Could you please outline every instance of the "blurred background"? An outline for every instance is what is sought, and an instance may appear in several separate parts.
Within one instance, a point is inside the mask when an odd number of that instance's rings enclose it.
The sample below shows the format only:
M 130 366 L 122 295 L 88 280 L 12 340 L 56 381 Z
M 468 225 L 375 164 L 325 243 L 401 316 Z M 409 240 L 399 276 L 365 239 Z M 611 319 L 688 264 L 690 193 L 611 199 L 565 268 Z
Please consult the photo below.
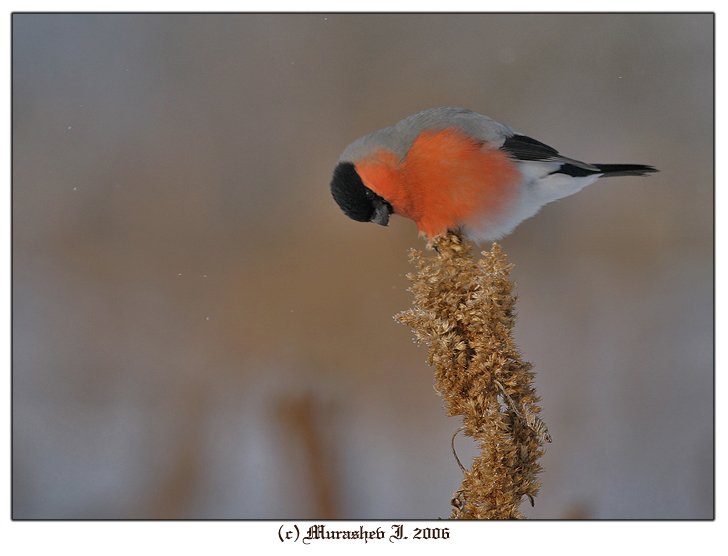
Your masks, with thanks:
M 521 509 L 531 518 L 713 518 L 713 15 L 616 15 L 358 15 L 317 13 L 272 15 L 13 15 L 13 516 L 17 518 L 431 519 L 448 516 L 462 476 L 449 445 L 460 422 L 445 415 L 423 347 L 413 343 L 411 331 L 391 318 L 410 306 L 408 249 L 425 247 L 411 221 L 395 217 L 388 228 L 349 221 L 330 198 L 329 179 L 341 151 L 353 140 L 422 109 L 452 105 L 479 111 L 582 161 L 654 164 L 661 172 L 650 177 L 607 179 L 545 208 L 503 241 L 519 297 L 516 337 L 526 359 L 534 363 L 544 420 L 555 438 L 543 458 L 542 489 L 532 509 L 526 500 Z M 458 435 L 455 446 L 464 463 L 476 453 L 471 441 Z

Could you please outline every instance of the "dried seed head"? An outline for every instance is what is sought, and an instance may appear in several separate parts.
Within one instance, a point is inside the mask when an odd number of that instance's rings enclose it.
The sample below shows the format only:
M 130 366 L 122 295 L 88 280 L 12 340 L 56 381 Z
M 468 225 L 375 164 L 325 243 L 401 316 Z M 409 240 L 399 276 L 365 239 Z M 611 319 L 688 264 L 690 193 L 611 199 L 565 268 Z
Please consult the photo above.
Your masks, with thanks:
M 452 518 L 507 519 L 522 517 L 518 510 L 521 501 L 525 496 L 532 502 L 539 489 L 537 475 L 541 468 L 537 462 L 543 453 L 541 444 L 552 441 L 546 426 L 538 416 L 537 397 L 532 385 L 533 374 L 531 364 L 523 361 L 511 333 L 515 320 L 515 298 L 512 294 L 513 284 L 507 279 L 511 268 L 497 243 L 478 262 L 474 261 L 470 247 L 458 234 L 450 233 L 427 242 L 436 253 L 433 257 L 414 250 L 410 251 L 410 260 L 418 269 L 418 273 L 409 275 L 414 301 L 412 308 L 395 316 L 396 321 L 411 327 L 417 339 L 428 347 L 428 362 L 435 367 L 435 390 L 445 399 L 449 416 L 462 415 L 464 434 L 475 439 L 481 449 L 470 469 L 463 468 L 463 483 L 450 502 L 453 506 Z

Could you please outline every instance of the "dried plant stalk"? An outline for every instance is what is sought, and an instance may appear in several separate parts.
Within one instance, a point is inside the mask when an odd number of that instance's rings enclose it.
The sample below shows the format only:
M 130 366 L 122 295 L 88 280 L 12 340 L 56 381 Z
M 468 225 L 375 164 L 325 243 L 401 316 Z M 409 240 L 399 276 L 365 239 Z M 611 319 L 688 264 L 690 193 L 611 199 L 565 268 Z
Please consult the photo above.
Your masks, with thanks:
M 462 415 L 464 435 L 474 438 L 480 450 L 470 469 L 463 468 L 464 478 L 460 489 L 454 493 L 452 519 L 506 519 L 523 517 L 518 508 L 524 496 L 532 502 L 540 486 L 537 476 L 541 469 L 538 460 L 543 453 L 542 444 L 551 441 L 547 428 L 539 416 L 538 398 L 532 385 L 532 365 L 522 360 L 511 334 L 515 321 L 515 298 L 512 294 L 513 284 L 507 279 L 512 265 L 507 264 L 498 244 L 494 243 L 490 252 L 483 252 L 484 258 L 476 262 L 467 243 L 457 234 L 451 233 L 427 243 L 437 253 L 429 258 L 413 248 L 410 259 L 418 269 L 417 274 L 408 275 L 412 283 L 410 290 L 415 296 L 414 307 L 395 316 L 396 321 L 411 327 L 418 342 L 428 345 L 428 364 L 435 366 L 436 390 L 446 400 L 448 416 Z

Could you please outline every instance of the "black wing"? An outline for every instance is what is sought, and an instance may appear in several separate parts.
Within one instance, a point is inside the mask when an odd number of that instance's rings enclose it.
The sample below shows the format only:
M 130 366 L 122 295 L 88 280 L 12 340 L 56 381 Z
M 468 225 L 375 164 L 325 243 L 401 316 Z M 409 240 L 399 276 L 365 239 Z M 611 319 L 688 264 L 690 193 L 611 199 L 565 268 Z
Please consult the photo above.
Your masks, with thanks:
M 507 138 L 501 148 L 509 153 L 515 158 L 519 160 L 530 161 L 552 161 L 559 158 L 559 154 L 557 150 L 539 141 L 523 135 L 514 135 Z
M 574 177 L 582 177 L 599 173 L 605 176 L 640 176 L 659 171 L 650 166 L 631 164 L 589 164 L 565 157 L 559 154 L 557 150 L 541 142 L 526 136 L 517 134 L 507 138 L 501 148 L 517 160 L 526 161 L 560 162 L 561 166 L 552 173 L 565 174 Z

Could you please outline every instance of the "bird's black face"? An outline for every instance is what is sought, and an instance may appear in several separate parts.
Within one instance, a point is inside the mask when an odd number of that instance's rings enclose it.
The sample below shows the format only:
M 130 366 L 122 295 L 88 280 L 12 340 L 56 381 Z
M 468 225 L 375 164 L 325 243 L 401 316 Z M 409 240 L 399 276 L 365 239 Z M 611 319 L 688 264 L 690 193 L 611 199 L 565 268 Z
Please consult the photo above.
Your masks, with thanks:
M 364 185 L 353 164 L 349 162 L 342 162 L 336 166 L 331 183 L 331 191 L 335 200 L 345 214 L 354 220 L 362 222 L 374 222 L 381 225 L 387 226 L 389 216 L 393 211 L 389 203 Z

